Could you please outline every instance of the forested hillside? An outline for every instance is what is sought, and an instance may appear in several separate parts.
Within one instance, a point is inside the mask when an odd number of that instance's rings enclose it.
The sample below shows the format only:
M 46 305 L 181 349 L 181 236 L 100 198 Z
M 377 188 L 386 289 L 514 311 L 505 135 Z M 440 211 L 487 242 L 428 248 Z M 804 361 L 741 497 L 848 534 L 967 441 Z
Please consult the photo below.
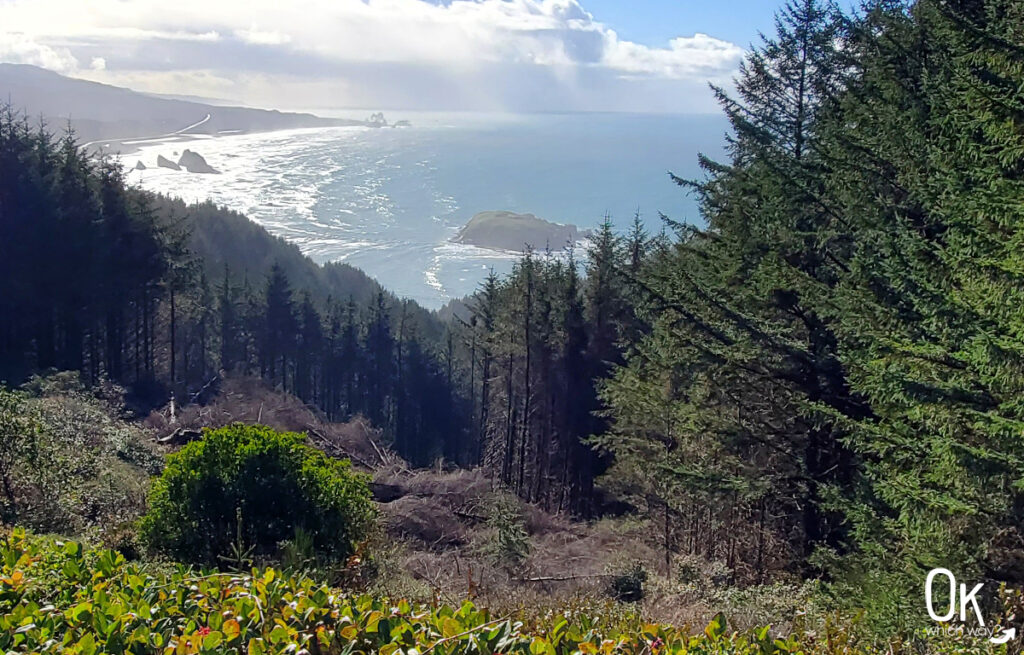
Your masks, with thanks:
M 703 159 L 700 179 L 667 179 L 700 200 L 705 223 L 691 226 L 663 217 L 661 231 L 639 217 L 621 234 L 607 221 L 585 255 L 526 252 L 508 277 L 489 276 L 474 296 L 448 313 L 447 324 L 342 265 L 319 267 L 241 217 L 208 205 L 192 206 L 127 189 L 117 167 L 85 159 L 71 137 L 56 140 L 7 111 L 0 119 L 0 376 L 13 384 L 49 368 L 79 371 L 87 385 L 124 384 L 134 402 L 163 407 L 173 391 L 179 406 L 209 402 L 224 378 L 255 376 L 337 420 L 363 414 L 404 461 L 376 454 L 400 478 L 419 465 L 445 476 L 445 463 L 478 469 L 465 477 L 489 493 L 490 505 L 390 508 L 389 519 L 426 533 L 454 517 L 484 525 L 486 540 L 441 534 L 417 554 L 436 607 L 441 602 L 440 552 L 454 552 L 447 581 L 468 579 L 466 596 L 479 592 L 470 560 L 501 571 L 503 584 L 536 585 L 534 599 L 580 574 L 524 576 L 532 542 L 522 513 L 559 514 L 610 534 L 643 533 L 643 547 L 623 546 L 627 566 L 584 575 L 605 580 L 605 595 L 620 605 L 643 600 L 657 545 L 658 586 L 689 585 L 799 598 L 808 641 L 770 640 L 768 629 L 724 640 L 717 622 L 701 638 L 647 627 L 603 640 L 604 624 L 564 648 L 548 644 L 570 621 L 499 643 L 470 638 L 489 619 L 467 606 L 461 623 L 447 625 L 452 609 L 414 619 L 441 626 L 396 626 L 387 653 L 428 643 L 426 652 L 849 653 L 1019 652 L 1019 645 L 996 646 L 927 617 L 923 589 L 927 571 L 941 566 L 982 587 L 987 628 L 1019 627 L 1020 586 L 1024 584 L 1024 211 L 1024 5 L 1014 0 L 873 0 L 851 13 L 826 0 L 790 0 L 779 12 L 774 31 L 749 53 L 733 87 L 715 90 L 731 125 L 725 161 Z M 199 563 L 244 569 L 254 561 L 297 563 L 355 588 L 385 556 L 373 560 L 368 480 L 296 435 L 237 423 L 200 437 L 170 457 L 137 530 L 152 551 L 182 560 L 196 543 L 210 550 Z M 46 552 L 44 561 L 83 558 L 76 546 L 60 553 L 16 534 L 2 549 Z M 333 623 L 331 629 L 370 650 L 383 647 L 351 608 L 352 629 Z M 10 394 L 1 428 L 21 435 L 20 395 Z M 430 478 L 417 498 L 457 497 L 454 482 Z M 113 574 L 139 577 L 113 555 L 97 554 Z M 275 631 L 258 615 L 246 627 L 272 641 Z M 327 539 L 316 517 L 346 533 L 343 543 Z M 320 628 L 284 622 L 311 644 Z M 566 529 L 557 547 L 568 552 L 574 543 Z M 129 471 L 137 482 L 146 457 Z
M 16 385 L 32 373 L 51 369 L 80 371 L 92 384 L 104 379 L 129 386 L 141 407 L 165 403 L 173 392 L 180 405 L 210 397 L 225 375 L 259 375 L 338 419 L 364 414 L 399 442 L 410 459 L 424 464 L 446 452 L 446 441 L 468 430 L 456 391 L 445 326 L 432 314 L 410 301 L 397 299 L 359 271 L 343 264 L 317 265 L 287 243 L 238 214 L 206 204 L 193 206 L 126 187 L 121 170 L 112 162 L 95 162 L 79 149 L 73 135 L 55 137 L 8 108 L 0 116 L 0 281 L 0 379 Z

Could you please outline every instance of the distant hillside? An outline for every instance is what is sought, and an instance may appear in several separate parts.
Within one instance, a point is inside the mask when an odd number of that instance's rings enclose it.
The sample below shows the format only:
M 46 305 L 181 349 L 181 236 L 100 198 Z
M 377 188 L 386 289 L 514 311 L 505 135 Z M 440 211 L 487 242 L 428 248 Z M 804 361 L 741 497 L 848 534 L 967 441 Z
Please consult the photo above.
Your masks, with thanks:
M 360 306 L 367 306 L 381 288 L 379 283 L 359 269 L 343 263 L 318 264 L 302 253 L 296 245 L 273 235 L 244 215 L 208 202 L 188 205 L 182 200 L 157 196 L 157 208 L 173 223 L 183 226 L 189 235 L 188 248 L 200 260 L 209 279 L 219 284 L 226 265 L 238 283 L 246 279 L 256 288 L 262 288 L 273 265 L 281 264 L 296 291 L 308 291 L 320 303 L 333 299 L 345 303 L 350 297 Z M 429 342 L 439 343 L 444 335 L 446 322 L 443 317 L 409 300 L 406 305 L 422 336 Z M 402 301 L 389 292 L 389 304 L 394 308 Z
M 230 107 L 140 93 L 127 89 L 63 76 L 48 70 L 32 66 L 0 63 L 0 101 L 11 103 L 14 108 L 34 118 L 42 117 L 55 127 L 63 127 L 69 121 L 82 141 L 115 140 L 165 135 L 190 127 L 188 134 L 215 134 L 225 131 L 260 131 L 312 127 L 363 125 L 364 121 L 322 118 L 309 114 L 289 113 L 240 107 Z

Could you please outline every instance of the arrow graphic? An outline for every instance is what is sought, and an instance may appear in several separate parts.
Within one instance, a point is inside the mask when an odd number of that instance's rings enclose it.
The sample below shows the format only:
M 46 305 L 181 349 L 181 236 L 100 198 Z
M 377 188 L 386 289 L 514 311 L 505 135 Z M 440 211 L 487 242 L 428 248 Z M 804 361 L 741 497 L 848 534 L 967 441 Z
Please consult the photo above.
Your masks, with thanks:
M 1016 628 L 1010 628 L 1004 630 L 1001 636 L 997 637 L 993 637 L 990 639 L 990 643 L 999 645 L 1007 643 L 1016 637 Z

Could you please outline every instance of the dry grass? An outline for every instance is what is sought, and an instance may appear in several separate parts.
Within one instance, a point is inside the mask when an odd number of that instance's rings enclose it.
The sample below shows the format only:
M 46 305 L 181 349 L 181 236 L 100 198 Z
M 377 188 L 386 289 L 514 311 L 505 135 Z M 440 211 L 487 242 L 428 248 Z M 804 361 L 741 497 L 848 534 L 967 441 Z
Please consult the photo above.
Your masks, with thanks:
M 806 605 L 809 594 L 795 583 L 739 590 L 728 585 L 722 564 L 674 555 L 666 566 L 661 527 L 629 516 L 583 523 L 513 499 L 527 546 L 525 558 L 505 562 L 493 552 L 498 533 L 493 510 L 495 498 L 507 495 L 481 470 L 412 470 L 384 444 L 383 436 L 361 417 L 347 423 L 331 423 L 320 412 L 289 395 L 275 391 L 259 380 L 243 378 L 225 380 L 211 403 L 177 410 L 172 421 L 169 407 L 147 417 L 146 424 L 159 437 L 239 422 L 264 424 L 276 429 L 309 433 L 311 443 L 334 456 L 350 458 L 356 466 L 372 473 L 382 519 L 380 532 L 371 547 L 376 570 L 375 591 L 394 597 L 455 603 L 468 598 L 502 613 L 517 612 L 536 616 L 558 609 L 607 605 L 616 611 L 635 612 L 647 619 L 680 625 L 704 625 L 719 611 L 725 610 L 735 628 L 768 623 L 785 626 Z M 648 574 L 643 601 L 629 605 L 616 604 L 609 593 L 609 581 L 639 563 Z
M 536 507 L 520 502 L 522 525 L 528 538 L 529 554 L 520 562 L 501 562 L 488 549 L 496 530 L 488 515 L 491 498 L 500 493 L 481 471 L 387 471 L 379 472 L 376 479 L 401 496 L 381 505 L 384 533 L 377 551 L 381 570 L 388 572 L 377 581 L 378 592 L 424 600 L 457 602 L 468 597 L 498 612 L 535 615 L 559 608 L 612 603 L 608 582 L 639 562 L 649 575 L 642 602 L 620 607 L 623 611 L 634 611 L 648 619 L 680 625 L 704 625 L 718 612 L 725 609 L 733 626 L 740 628 L 767 623 L 787 624 L 806 608 L 809 592 L 795 583 L 740 590 L 729 586 L 721 564 L 673 555 L 667 568 L 658 527 L 637 519 L 619 518 L 585 523 L 546 513 Z
M 333 456 L 351 459 L 355 465 L 370 470 L 385 466 L 403 467 L 401 460 L 382 445 L 380 433 L 365 419 L 358 417 L 346 423 L 332 423 L 318 410 L 305 404 L 294 396 L 276 391 L 259 379 L 241 377 L 224 379 L 212 401 L 204 405 L 190 405 L 172 410 L 170 405 L 150 414 L 144 422 L 156 435 L 158 440 L 170 439 L 176 434 L 187 434 L 206 428 L 217 428 L 234 423 L 262 424 L 281 431 L 305 432 L 309 435 L 310 443 Z

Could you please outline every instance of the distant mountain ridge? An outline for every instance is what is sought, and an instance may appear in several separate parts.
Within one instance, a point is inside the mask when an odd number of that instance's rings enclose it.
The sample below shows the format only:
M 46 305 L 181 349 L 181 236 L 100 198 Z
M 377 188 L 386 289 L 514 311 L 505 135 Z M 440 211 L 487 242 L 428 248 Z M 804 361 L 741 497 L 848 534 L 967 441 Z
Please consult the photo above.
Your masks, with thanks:
M 366 121 L 317 117 L 311 114 L 215 105 L 191 100 L 177 99 L 136 92 L 129 89 L 64 76 L 45 69 L 29 65 L 0 63 L 0 102 L 9 102 L 16 111 L 23 112 L 32 119 L 43 118 L 54 129 L 61 129 L 69 123 L 82 142 L 111 141 L 167 135 L 187 129 L 188 134 L 212 135 L 227 131 L 247 132 L 316 127 L 367 125 Z

